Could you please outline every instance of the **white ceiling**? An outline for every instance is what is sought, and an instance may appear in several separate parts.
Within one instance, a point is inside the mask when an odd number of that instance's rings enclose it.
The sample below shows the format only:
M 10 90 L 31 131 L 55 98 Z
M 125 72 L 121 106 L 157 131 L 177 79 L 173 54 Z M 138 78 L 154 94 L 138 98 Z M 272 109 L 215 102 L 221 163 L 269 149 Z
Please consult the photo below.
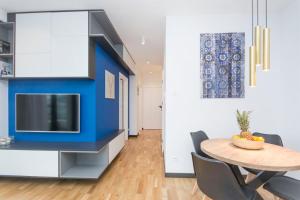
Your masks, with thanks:
M 113 24 L 135 60 L 138 66 L 145 71 L 154 71 L 161 68 L 163 64 L 164 32 L 164 21 L 166 15 L 197 15 L 207 13 L 244 13 L 251 12 L 251 0 L 0 0 L 0 7 L 8 11 L 25 11 L 48 10 L 84 9 L 104 9 L 107 13 Z M 282 8 L 292 0 L 269 0 L 270 9 L 274 11 Z M 144 36 L 146 41 L 146 45 L 141 45 L 142 36 Z M 145 63 L 149 60 L 150 64 Z

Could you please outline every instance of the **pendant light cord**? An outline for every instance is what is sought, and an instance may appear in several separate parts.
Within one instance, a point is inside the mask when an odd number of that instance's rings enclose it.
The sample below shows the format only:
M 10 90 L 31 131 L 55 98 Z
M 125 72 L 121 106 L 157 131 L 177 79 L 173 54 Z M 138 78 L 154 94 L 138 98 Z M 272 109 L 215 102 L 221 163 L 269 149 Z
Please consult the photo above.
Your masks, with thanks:
M 254 44 L 254 39 L 253 35 L 254 27 L 254 0 L 252 0 L 252 44 Z
M 259 25 L 259 0 L 257 0 L 257 25 Z
M 268 27 L 268 0 L 266 0 L 266 27 Z

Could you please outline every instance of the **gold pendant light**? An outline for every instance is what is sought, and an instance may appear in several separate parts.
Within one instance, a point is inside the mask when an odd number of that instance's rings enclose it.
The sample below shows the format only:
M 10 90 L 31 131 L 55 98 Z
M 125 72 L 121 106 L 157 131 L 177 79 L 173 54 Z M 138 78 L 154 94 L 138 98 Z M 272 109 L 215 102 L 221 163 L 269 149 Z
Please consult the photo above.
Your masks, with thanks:
M 249 83 L 250 87 L 255 87 L 256 85 L 256 70 L 257 66 L 262 66 L 263 70 L 265 71 L 269 71 L 270 67 L 270 28 L 268 28 L 268 20 L 267 18 L 268 4 L 267 0 L 266 1 L 266 26 L 267 27 L 263 28 L 259 25 L 259 0 L 257 0 L 257 24 L 254 29 L 254 0 L 252 0 L 252 45 L 249 49 L 249 66 L 250 70 L 249 77 Z M 261 54 L 263 54 L 263 57 L 261 57 Z M 262 52 L 261 50 L 262 47 Z
M 250 87 L 255 87 L 256 85 L 256 48 L 254 44 L 253 33 L 254 29 L 254 5 L 253 1 L 255 0 L 252 0 L 252 26 L 251 31 L 252 29 L 252 45 L 249 49 L 249 66 L 250 70 L 249 75 L 249 83 Z
M 249 83 L 250 87 L 255 87 L 256 85 L 256 47 L 252 45 L 249 49 L 250 55 L 249 54 L 250 60 L 249 58 L 250 64 L 250 80 L 249 78 L 250 82 Z
M 261 66 L 261 26 L 259 25 L 258 24 L 255 28 L 255 39 L 256 55 L 256 64 L 257 66 Z
M 266 0 L 266 26 L 263 30 L 263 66 L 262 64 L 264 72 L 265 71 L 269 71 L 270 69 L 270 28 L 268 28 L 268 1 Z

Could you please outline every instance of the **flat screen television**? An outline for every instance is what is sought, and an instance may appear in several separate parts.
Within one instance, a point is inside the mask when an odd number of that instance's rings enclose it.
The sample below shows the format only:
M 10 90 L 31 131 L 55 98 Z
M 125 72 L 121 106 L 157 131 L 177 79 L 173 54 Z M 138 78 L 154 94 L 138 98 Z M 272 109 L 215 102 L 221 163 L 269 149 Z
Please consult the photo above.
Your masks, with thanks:
M 49 132 L 72 133 L 80 133 L 80 94 L 16 94 L 16 132 Z

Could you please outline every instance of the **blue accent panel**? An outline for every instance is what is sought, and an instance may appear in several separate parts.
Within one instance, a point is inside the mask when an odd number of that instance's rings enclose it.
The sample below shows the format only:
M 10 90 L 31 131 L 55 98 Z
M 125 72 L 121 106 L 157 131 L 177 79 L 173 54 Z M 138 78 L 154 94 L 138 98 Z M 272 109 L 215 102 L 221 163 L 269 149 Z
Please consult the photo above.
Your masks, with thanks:
M 27 79 L 25 80 L 11 80 L 9 83 L 9 131 L 10 135 L 14 135 L 16 140 L 25 141 L 38 141 L 59 142 L 57 141 L 66 142 L 90 142 L 95 141 L 95 125 L 96 121 L 95 120 L 96 112 L 94 108 L 95 104 L 95 86 L 94 81 L 90 80 L 69 80 L 47 79 L 37 79 L 31 80 Z M 25 133 L 15 132 L 15 93 L 80 93 L 81 110 L 80 115 L 81 122 L 80 126 L 81 130 L 80 133 Z
M 129 77 L 129 73 L 112 59 L 101 47 L 100 45 L 96 45 L 96 80 L 82 79 L 33 79 L 11 80 L 9 82 L 9 131 L 10 135 L 14 135 L 16 140 L 23 141 L 57 142 L 93 142 L 97 140 L 105 140 L 119 128 L 119 71 L 128 78 Z M 15 131 L 15 93 L 79 93 L 81 97 L 81 111 L 80 115 L 81 121 L 81 133 L 21 133 Z M 115 99 L 105 99 L 105 70 L 109 71 L 115 75 Z
M 112 59 L 98 44 L 96 47 L 96 64 L 97 68 L 96 75 L 97 79 L 96 80 L 96 87 L 97 95 L 96 93 L 97 100 L 96 104 L 97 114 L 97 121 L 96 130 L 97 134 L 96 136 L 97 140 L 101 140 L 107 138 L 111 132 L 113 132 L 119 128 L 119 71 L 128 78 L 130 74 L 125 70 Z M 111 73 L 115 75 L 115 99 L 105 99 L 105 70 L 107 70 Z

